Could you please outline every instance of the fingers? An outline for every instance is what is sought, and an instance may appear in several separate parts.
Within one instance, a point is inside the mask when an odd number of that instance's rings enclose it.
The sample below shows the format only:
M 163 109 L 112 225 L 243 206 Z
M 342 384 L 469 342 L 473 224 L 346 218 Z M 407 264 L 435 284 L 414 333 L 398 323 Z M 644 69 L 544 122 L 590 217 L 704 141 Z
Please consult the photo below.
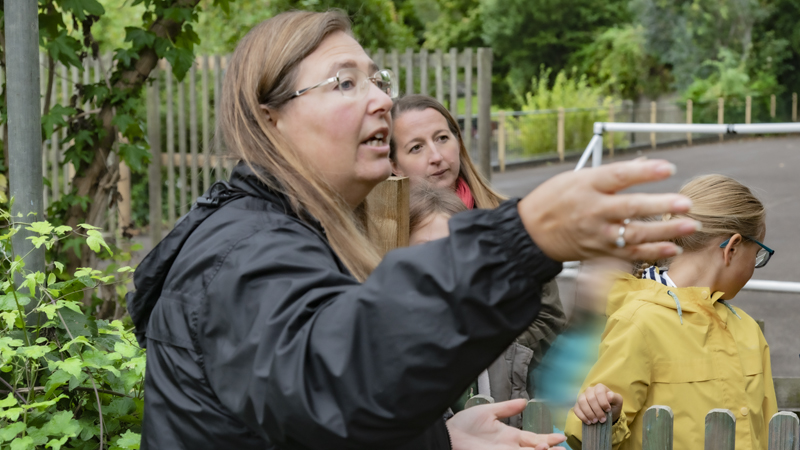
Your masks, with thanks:
M 698 222 L 691 219 L 676 219 L 667 221 L 647 222 L 633 220 L 626 224 L 609 224 L 607 233 L 610 244 L 614 246 L 621 230 L 626 245 L 635 245 L 653 242 L 666 241 L 678 237 L 689 235 L 701 229 L 702 225 Z
M 646 194 L 638 193 L 636 194 L 624 194 L 605 197 L 603 204 L 603 210 L 606 211 L 605 217 L 612 221 L 622 221 L 629 218 L 658 216 L 666 213 L 677 214 L 683 214 L 690 210 L 692 203 L 690 199 L 680 194 Z
M 586 389 L 586 391 L 579 396 L 574 411 L 577 417 L 583 422 L 587 424 L 591 424 L 599 422 L 604 423 L 606 419 L 606 412 L 611 410 L 611 404 L 608 399 L 607 392 L 611 392 L 606 386 L 600 384 Z
M 520 431 L 519 443 L 521 447 L 531 447 L 538 448 L 541 446 L 546 449 L 552 447 L 565 441 L 566 437 L 565 435 L 553 433 L 554 434 L 537 434 L 526 431 Z
M 488 410 L 498 419 L 507 418 L 522 413 L 526 406 L 527 403 L 523 398 L 485 405 L 477 406 L 474 408 L 484 408 Z
M 585 176 L 590 177 L 590 182 L 597 190 L 607 193 L 615 193 L 637 184 L 662 180 L 674 174 L 676 169 L 674 165 L 664 160 L 636 160 L 627 162 L 614 163 L 584 171 Z

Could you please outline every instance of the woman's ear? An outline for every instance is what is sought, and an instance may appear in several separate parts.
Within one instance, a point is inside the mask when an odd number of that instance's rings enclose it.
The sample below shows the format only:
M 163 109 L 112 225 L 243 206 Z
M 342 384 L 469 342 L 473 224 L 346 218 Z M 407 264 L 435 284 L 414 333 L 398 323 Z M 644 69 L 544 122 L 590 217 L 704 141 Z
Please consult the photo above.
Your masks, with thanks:
M 396 162 L 396 161 L 390 159 L 391 166 L 392 170 L 392 173 L 396 176 L 400 177 L 404 177 L 406 176 L 402 170 L 401 170 Z
M 723 258 L 725 266 L 729 266 L 732 262 L 733 258 L 738 254 L 740 249 L 740 245 L 743 241 L 743 237 L 737 233 L 732 236 L 729 240 L 728 244 L 723 249 Z
M 259 104 L 259 107 L 265 115 L 268 121 L 272 123 L 272 125 L 277 126 L 278 118 L 278 114 L 276 110 L 272 109 L 267 106 L 263 104 Z

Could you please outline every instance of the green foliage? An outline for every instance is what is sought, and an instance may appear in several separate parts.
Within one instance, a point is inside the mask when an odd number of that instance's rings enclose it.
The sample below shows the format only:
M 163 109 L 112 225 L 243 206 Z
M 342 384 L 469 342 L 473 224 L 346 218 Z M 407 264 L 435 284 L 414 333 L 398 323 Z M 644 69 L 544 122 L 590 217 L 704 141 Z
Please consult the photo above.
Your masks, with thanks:
M 532 79 L 530 91 L 524 94 L 517 93 L 517 101 L 521 106 L 522 111 L 537 113 L 519 116 L 509 121 L 513 137 L 511 144 L 522 148 L 525 154 L 530 155 L 556 152 L 557 108 L 565 108 L 565 150 L 584 148 L 593 135 L 593 122 L 607 120 L 609 107 L 613 102 L 613 98 L 603 95 L 601 88 L 589 86 L 586 75 L 578 75 L 575 69 L 569 74 L 563 70 L 558 73 L 552 86 L 549 85 L 551 70 L 541 67 L 539 76 Z M 624 135 L 617 132 L 614 136 L 616 146 L 623 146 Z
M 80 227 L 88 232 L 84 235 L 66 226 L 55 226 L 45 221 L 21 223 L 4 211 L 0 211 L 0 218 L 8 224 L 0 240 L 3 252 L 0 304 L 0 447 L 15 449 L 50 448 L 88 449 L 97 448 L 101 442 L 109 449 L 138 449 L 141 426 L 145 354 L 138 346 L 132 333 L 119 321 L 99 320 L 83 311 L 81 302 L 85 293 L 105 285 L 116 285 L 120 294 L 124 294 L 124 285 L 131 269 L 127 267 L 103 271 L 83 267 L 71 275 L 63 272 L 63 264 L 53 261 L 44 272 L 31 272 L 25 268 L 24 258 L 15 254 L 8 237 L 22 228 L 37 234 L 30 238 L 37 246 L 51 246 L 59 240 L 70 238 L 86 239 L 93 251 L 111 251 L 96 228 L 85 224 Z M 15 276 L 24 279 L 24 290 L 14 284 Z
M 652 98 L 669 91 L 672 79 L 668 68 L 659 62 L 645 50 L 646 40 L 644 28 L 640 25 L 629 24 L 620 27 L 614 26 L 601 33 L 596 40 L 572 55 L 571 60 L 580 67 L 582 73 L 586 73 L 593 85 L 602 86 L 606 94 L 636 101 L 642 94 Z

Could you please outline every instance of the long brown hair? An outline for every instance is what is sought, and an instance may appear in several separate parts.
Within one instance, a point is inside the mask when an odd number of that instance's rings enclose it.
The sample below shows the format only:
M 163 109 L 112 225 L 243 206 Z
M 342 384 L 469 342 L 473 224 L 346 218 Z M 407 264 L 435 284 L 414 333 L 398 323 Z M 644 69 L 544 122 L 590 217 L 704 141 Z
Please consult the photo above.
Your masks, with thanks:
M 310 215 L 320 221 L 334 250 L 355 277 L 363 282 L 381 259 L 374 246 L 366 237 L 363 226 L 341 196 L 313 170 L 311 164 L 283 138 L 264 113 L 262 106 L 278 111 L 292 98 L 300 62 L 314 51 L 329 34 L 343 32 L 352 36 L 349 18 L 339 11 L 319 12 L 292 11 L 280 14 L 255 26 L 239 43 L 231 58 L 224 81 L 218 124 L 230 153 L 250 166 L 264 183 L 285 193 L 290 200 L 295 213 L 304 218 Z
M 493 190 L 474 165 L 464 144 L 461 132 L 457 122 L 446 108 L 434 98 L 425 95 L 414 94 L 403 97 L 395 101 L 392 110 L 392 115 L 394 122 L 404 113 L 408 111 L 422 111 L 429 108 L 436 110 L 446 119 L 448 127 L 459 143 L 459 157 L 460 167 L 459 176 L 463 178 L 469 187 L 478 208 L 488 209 L 497 207 L 506 198 Z M 396 142 L 393 136 L 390 141 L 390 157 L 396 164 Z
M 437 214 L 445 214 L 448 218 L 454 215 L 467 210 L 467 208 L 459 197 L 451 189 L 434 187 L 428 183 L 424 182 L 411 189 L 409 199 L 409 234 L 413 234 L 419 227 L 425 224 L 432 215 Z

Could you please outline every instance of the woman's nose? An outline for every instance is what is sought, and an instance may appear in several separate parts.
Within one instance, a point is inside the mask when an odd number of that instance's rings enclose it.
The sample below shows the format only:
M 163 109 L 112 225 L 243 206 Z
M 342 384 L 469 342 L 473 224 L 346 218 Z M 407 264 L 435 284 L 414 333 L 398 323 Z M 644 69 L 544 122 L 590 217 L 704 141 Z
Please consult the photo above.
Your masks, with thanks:
M 373 83 L 368 81 L 369 88 L 368 95 L 369 114 L 380 113 L 385 113 L 390 111 L 394 102 L 387 93 L 379 88 Z
M 441 154 L 436 147 L 431 141 L 427 144 L 430 151 L 429 158 L 429 162 L 432 164 L 437 164 L 443 160 L 441 159 L 443 159 Z

